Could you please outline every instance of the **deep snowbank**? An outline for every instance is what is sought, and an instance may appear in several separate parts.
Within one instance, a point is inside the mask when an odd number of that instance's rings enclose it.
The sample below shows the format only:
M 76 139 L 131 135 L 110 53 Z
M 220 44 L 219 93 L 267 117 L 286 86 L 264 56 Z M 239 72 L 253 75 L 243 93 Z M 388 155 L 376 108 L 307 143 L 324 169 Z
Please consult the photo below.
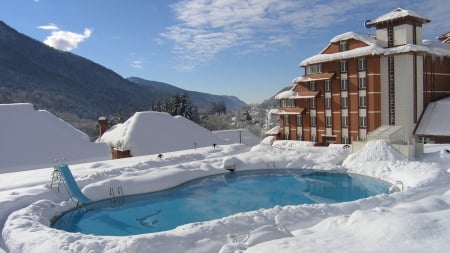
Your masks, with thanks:
M 96 199 L 108 197 L 109 185 L 120 182 L 127 194 L 169 187 L 194 177 L 223 172 L 224 161 L 233 161 L 238 169 L 275 168 L 336 169 L 375 176 L 392 182 L 403 180 L 406 191 L 388 195 L 384 194 L 351 202 L 335 204 L 323 204 L 277 207 L 236 214 L 216 220 L 184 225 L 173 230 L 157 233 L 123 237 L 93 236 L 56 230 L 48 227 L 51 217 L 71 207 L 75 203 L 66 201 L 68 195 L 50 191 L 47 183 L 43 183 L 44 171 L 37 171 L 35 175 L 36 184 L 27 183 L 26 187 L 6 187 L 0 192 L 2 208 L 0 214 L 5 222 L 2 233 L 3 240 L 9 252 L 46 252 L 50 250 L 58 252 L 250 252 L 340 252 L 344 251 L 385 252 L 440 252 L 447 247 L 450 233 L 450 194 L 449 177 L 450 159 L 441 156 L 439 152 L 426 154 L 419 161 L 395 160 L 396 154 L 382 143 L 371 143 L 359 154 L 349 155 L 347 150 L 340 148 L 311 147 L 306 143 L 275 142 L 273 146 L 260 145 L 250 148 L 244 145 L 221 146 L 218 150 L 209 147 L 170 153 L 159 159 L 155 156 L 146 156 L 116 161 L 107 161 L 71 166 L 78 183 L 89 197 Z M 381 147 L 385 149 L 385 155 L 394 159 L 389 160 L 382 157 L 370 160 L 364 152 Z M 32 171 L 17 173 L 16 178 L 20 177 Z M 343 160 L 347 167 L 339 166 Z M 9 177 L 14 178 L 13 172 Z

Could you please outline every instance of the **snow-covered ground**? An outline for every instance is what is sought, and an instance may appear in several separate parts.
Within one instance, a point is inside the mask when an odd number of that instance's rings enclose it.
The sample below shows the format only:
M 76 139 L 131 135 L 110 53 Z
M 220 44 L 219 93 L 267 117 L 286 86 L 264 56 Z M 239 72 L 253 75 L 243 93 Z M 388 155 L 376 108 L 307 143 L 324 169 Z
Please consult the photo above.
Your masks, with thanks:
M 276 141 L 273 146 L 267 145 L 250 146 L 237 144 L 221 145 L 217 148 L 209 147 L 166 153 L 162 159 L 154 155 L 115 160 L 107 160 L 70 166 L 77 182 L 87 196 L 96 200 L 109 197 L 109 187 L 120 183 L 126 195 L 163 189 L 197 177 L 224 172 L 223 166 L 231 162 L 236 164 L 238 170 L 268 168 L 294 168 L 347 171 L 377 177 L 393 183 L 401 180 L 404 191 L 391 194 L 384 194 L 351 202 L 335 204 L 322 204 L 291 206 L 276 206 L 272 208 L 237 214 L 216 220 L 184 225 L 170 231 L 125 237 L 87 235 L 56 230 L 49 227 L 51 218 L 74 206 L 74 201 L 69 201 L 66 191 L 57 192 L 50 189 L 51 168 L 15 172 L 0 174 L 0 225 L 2 232 L 0 251 L 11 252 L 445 252 L 450 246 L 450 155 L 446 151 L 450 146 L 434 145 L 431 151 L 420 156 L 414 161 L 406 160 L 383 141 L 371 142 L 360 153 L 352 154 L 340 147 L 315 147 L 303 142 Z

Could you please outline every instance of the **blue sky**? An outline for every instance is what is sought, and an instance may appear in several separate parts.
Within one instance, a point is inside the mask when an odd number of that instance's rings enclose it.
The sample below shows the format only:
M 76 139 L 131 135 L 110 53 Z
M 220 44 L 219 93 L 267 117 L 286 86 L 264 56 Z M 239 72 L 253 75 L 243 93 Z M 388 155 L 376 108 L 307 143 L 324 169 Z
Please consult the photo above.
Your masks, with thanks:
M 334 0 L 327 1 L 307 0 L 153 0 L 0 0 L 0 19 L 18 31 L 54 47 L 85 57 L 106 67 L 125 77 L 135 76 L 150 80 L 166 82 L 185 89 L 224 95 L 234 95 L 248 103 L 261 102 L 278 92 L 281 88 L 291 85 L 294 78 L 304 73 L 298 65 L 300 61 L 320 52 L 334 36 L 349 31 L 374 34 L 374 29 L 364 29 L 363 24 L 366 19 L 374 19 L 398 7 L 414 11 L 423 16 L 433 20 L 424 26 L 424 39 L 433 39 L 447 31 L 450 26 L 449 0 L 416 1 Z

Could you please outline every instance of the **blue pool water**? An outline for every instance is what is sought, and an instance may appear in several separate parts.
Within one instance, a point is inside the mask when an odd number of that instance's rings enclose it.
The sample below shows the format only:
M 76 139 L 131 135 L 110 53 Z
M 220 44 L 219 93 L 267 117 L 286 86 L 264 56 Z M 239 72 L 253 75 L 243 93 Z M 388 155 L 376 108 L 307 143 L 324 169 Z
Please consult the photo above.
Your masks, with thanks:
M 256 210 L 263 208 L 271 208 L 277 205 L 291 205 L 321 203 L 333 203 L 349 201 L 389 192 L 389 185 L 385 182 L 364 176 L 351 174 L 327 172 L 314 172 L 302 170 L 282 170 L 278 169 L 238 172 L 210 176 L 194 180 L 177 187 L 159 192 L 113 199 L 96 202 L 81 208 L 73 210 L 61 216 L 53 223 L 53 227 L 71 232 L 80 232 L 85 234 L 106 235 L 131 235 L 156 232 L 168 230 L 184 224 L 215 219 L 241 212 Z

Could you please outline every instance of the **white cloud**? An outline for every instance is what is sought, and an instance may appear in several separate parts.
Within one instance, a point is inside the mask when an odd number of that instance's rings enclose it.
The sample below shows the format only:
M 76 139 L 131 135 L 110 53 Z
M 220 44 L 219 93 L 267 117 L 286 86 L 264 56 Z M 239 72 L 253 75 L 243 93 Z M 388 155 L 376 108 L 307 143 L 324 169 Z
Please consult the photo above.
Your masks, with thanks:
M 76 33 L 68 31 L 61 30 L 57 25 L 53 24 L 48 24 L 50 25 L 39 26 L 38 29 L 48 30 L 52 30 L 51 35 L 47 37 L 44 41 L 45 44 L 51 47 L 64 51 L 70 51 L 78 47 L 78 44 L 84 41 L 90 37 L 92 33 L 92 29 L 85 28 L 83 33 Z
M 375 2 L 375 0 L 354 0 L 354 3 L 343 6 L 342 1 L 335 0 L 321 4 L 316 0 L 307 1 L 289 0 L 280 1 L 276 0 L 249 0 L 245 1 L 239 0 L 183 0 L 171 6 L 179 22 L 178 24 L 168 27 L 166 31 L 159 36 L 164 40 L 174 42 L 174 52 L 180 59 L 183 68 L 192 70 L 197 65 L 211 60 L 219 53 L 227 49 L 235 47 L 240 52 L 251 52 L 276 48 L 291 45 L 294 37 L 305 34 L 312 29 L 331 25 L 334 21 L 339 20 L 348 9 L 357 7 L 369 2 Z
M 138 69 L 142 69 L 143 67 L 143 61 L 141 60 L 133 60 L 130 65 L 133 68 Z

